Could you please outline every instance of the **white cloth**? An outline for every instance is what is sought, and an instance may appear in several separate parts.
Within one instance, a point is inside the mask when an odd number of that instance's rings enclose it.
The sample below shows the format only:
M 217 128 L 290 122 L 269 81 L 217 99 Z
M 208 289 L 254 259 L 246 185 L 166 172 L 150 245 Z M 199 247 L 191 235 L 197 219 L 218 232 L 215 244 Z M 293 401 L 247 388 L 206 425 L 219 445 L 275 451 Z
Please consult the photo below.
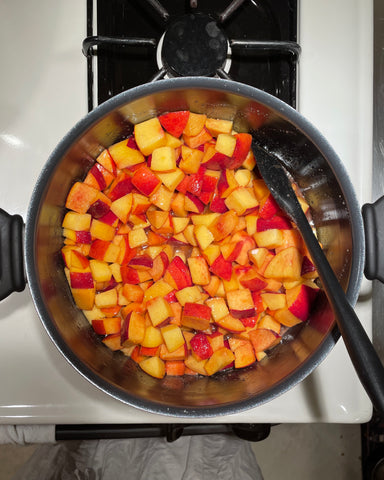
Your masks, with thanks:
M 22 445 L 38 443 L 51 443 L 55 442 L 55 425 L 0 425 L 0 444 L 15 444 Z
M 16 475 L 13 480 L 138 480 L 231 480 L 235 479 L 248 480 L 259 480 L 263 479 L 250 443 L 232 435 L 201 435 L 181 438 L 169 444 L 164 438 L 149 438 L 114 440 L 70 441 L 39 446 L 32 457 Z

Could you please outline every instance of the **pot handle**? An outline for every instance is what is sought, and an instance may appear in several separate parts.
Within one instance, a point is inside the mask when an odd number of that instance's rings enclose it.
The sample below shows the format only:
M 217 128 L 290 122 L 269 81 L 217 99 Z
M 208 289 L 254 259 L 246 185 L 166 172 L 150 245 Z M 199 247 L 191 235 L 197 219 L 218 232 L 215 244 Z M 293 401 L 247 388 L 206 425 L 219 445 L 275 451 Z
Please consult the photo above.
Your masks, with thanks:
M 24 271 L 23 252 L 23 234 L 24 224 L 21 215 L 10 215 L 0 208 L 0 300 L 2 300 L 15 291 L 20 292 L 24 290 L 26 283 L 26 279 Z
M 364 273 L 369 280 L 377 279 L 384 283 L 384 256 L 381 251 L 383 247 L 384 229 L 384 195 L 375 202 L 371 204 L 363 204 L 362 211 L 365 233 L 366 261 Z

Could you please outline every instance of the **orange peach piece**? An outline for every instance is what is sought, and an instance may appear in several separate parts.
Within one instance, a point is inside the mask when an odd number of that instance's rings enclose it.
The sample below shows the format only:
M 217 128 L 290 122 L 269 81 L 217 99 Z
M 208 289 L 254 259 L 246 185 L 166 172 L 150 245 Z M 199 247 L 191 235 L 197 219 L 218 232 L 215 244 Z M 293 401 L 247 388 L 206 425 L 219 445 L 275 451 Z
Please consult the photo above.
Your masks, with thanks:
M 203 128 L 197 135 L 193 136 L 189 136 L 185 134 L 183 136 L 183 140 L 185 144 L 191 148 L 196 148 L 203 144 L 208 142 L 212 140 L 212 136 L 209 131 L 205 128 Z
M 229 314 L 219 319 L 215 320 L 215 323 L 220 327 L 231 333 L 237 333 L 244 332 L 246 329 L 242 322 L 237 318 L 236 318 Z
M 138 363 L 142 370 L 151 376 L 160 379 L 164 377 L 165 375 L 165 364 L 163 360 L 156 356 L 152 357 L 148 357 Z
M 185 125 L 183 133 L 188 136 L 194 136 L 199 134 L 203 128 L 204 128 L 207 117 L 205 114 L 199 114 L 191 112 L 190 113 L 186 125 Z
M 197 242 L 201 250 L 204 250 L 215 240 L 214 235 L 210 229 L 205 225 L 201 224 L 202 225 L 195 225 L 193 231 Z
M 90 228 L 92 218 L 91 215 L 86 213 L 82 214 L 72 211 L 68 211 L 65 216 L 62 223 L 62 227 L 76 231 L 88 231 Z
M 121 169 L 127 168 L 144 162 L 145 160 L 144 156 L 139 150 L 128 147 L 126 139 L 122 141 L 114 144 L 109 148 L 109 153 L 118 168 Z
M 185 177 L 185 173 L 179 168 L 175 168 L 174 171 L 163 173 L 157 172 L 157 175 L 167 189 L 173 192 L 180 183 Z
M 222 133 L 217 136 L 217 138 L 215 148 L 217 152 L 221 153 L 227 156 L 227 157 L 231 157 L 233 154 L 235 150 L 236 142 L 236 137 L 230 134 Z
M 264 329 L 273 330 L 271 331 L 278 333 L 276 334 L 280 334 L 281 328 L 281 324 L 274 318 L 270 315 L 267 314 L 260 318 L 260 319 L 257 324 L 257 328 Z
M 147 242 L 147 236 L 145 231 L 143 228 L 139 228 L 135 230 L 131 230 L 128 235 L 129 248 L 133 248 L 138 247 L 146 244 Z
M 90 310 L 94 307 L 95 295 L 95 288 L 91 289 L 91 288 L 87 289 L 79 288 L 72 288 L 71 291 L 75 302 L 79 309 L 84 310 Z
M 150 167 L 153 171 L 162 173 L 171 172 L 176 169 L 176 156 L 175 149 L 171 147 L 167 146 L 163 146 L 155 149 L 152 153 L 152 155 Z
M 185 342 L 181 345 L 181 346 L 172 352 L 169 351 L 164 343 L 160 345 L 160 349 L 159 354 L 160 358 L 165 361 L 180 361 L 185 359 L 188 354 L 188 350 L 187 350 Z
M 229 196 L 225 200 L 226 205 L 229 210 L 234 210 L 239 216 L 244 214 L 248 209 L 254 208 L 259 204 L 251 188 L 240 186 L 231 192 Z
M 280 336 L 275 332 L 269 329 L 259 328 L 260 329 L 253 330 L 249 332 L 249 337 L 252 343 L 255 352 L 259 352 L 264 351 L 276 345 L 280 340 Z
M 205 367 L 207 360 L 200 360 L 196 359 L 192 354 L 186 358 L 184 362 L 186 366 L 187 367 L 191 370 L 201 375 L 202 375 L 206 376 L 207 374 Z
M 206 260 L 201 256 L 197 256 L 195 257 L 191 257 L 187 260 L 192 279 L 192 282 L 196 285 L 205 285 L 209 284 L 210 279 L 211 275 Z
M 221 240 L 233 232 L 238 222 L 238 218 L 237 214 L 233 211 L 229 210 L 215 219 L 209 227 L 209 229 L 212 233 L 216 242 Z
M 154 117 L 138 124 L 134 125 L 134 134 L 136 142 L 141 152 L 146 156 L 151 154 L 155 149 L 165 145 L 166 141 L 165 133 L 162 127 L 158 118 Z
M 95 305 L 99 308 L 109 307 L 117 305 L 118 295 L 117 296 L 117 291 L 115 288 L 108 290 L 98 293 L 95 296 Z
M 90 228 L 90 232 L 93 238 L 102 240 L 107 241 L 112 241 L 115 235 L 115 228 L 107 224 L 96 219 L 92 219 L 91 227 Z
M 234 350 L 235 360 L 235 368 L 243 368 L 253 364 L 256 360 L 254 349 L 251 342 L 246 342 Z
M 124 223 L 126 223 L 131 212 L 133 203 L 133 197 L 132 193 L 128 193 L 114 201 L 111 205 L 111 211 Z
M 164 211 L 170 211 L 172 202 L 174 196 L 173 192 L 169 190 L 162 184 L 161 184 L 157 191 L 151 195 L 149 199 L 151 203 L 160 209 Z
M 163 297 L 168 294 L 174 289 L 171 285 L 164 281 L 164 279 L 160 279 L 157 281 L 147 289 L 145 290 L 144 297 L 144 302 L 147 302 L 153 298 L 158 297 Z
M 231 120 L 227 120 L 211 118 L 207 118 L 205 124 L 205 126 L 211 134 L 212 135 L 216 137 L 221 133 L 231 134 L 233 126 L 233 122 Z
M 207 361 L 204 367 L 208 375 L 210 376 L 232 363 L 235 359 L 233 352 L 225 347 L 220 349 L 213 353 L 211 357 Z
M 261 297 L 263 301 L 267 306 L 270 310 L 277 310 L 286 307 L 286 298 L 285 294 L 281 293 L 269 293 L 265 292 L 267 293 L 261 293 Z
M 173 312 L 171 308 L 169 303 L 162 297 L 156 297 L 147 302 L 147 310 L 151 321 L 153 326 L 157 326 L 162 324 L 166 321 L 172 316 Z
M 204 154 L 201 150 L 191 148 L 185 145 L 181 146 L 181 155 L 182 157 L 178 167 L 185 173 L 192 174 L 197 173 L 200 167 Z
M 269 263 L 263 275 L 267 278 L 274 278 L 288 280 L 295 280 L 301 278 L 301 273 L 302 257 L 299 250 L 295 247 L 288 247 L 275 255 Z
M 98 190 L 88 185 L 81 182 L 76 182 L 72 187 L 67 197 L 65 206 L 69 209 L 81 214 L 85 214 L 88 210 L 91 205 L 97 200 L 99 194 Z
M 142 346 L 152 348 L 160 346 L 163 342 L 163 338 L 159 329 L 151 325 L 150 325 L 146 327 L 144 337 L 141 343 Z
M 90 259 L 89 263 L 92 274 L 93 277 L 96 282 L 107 282 L 111 279 L 112 275 L 112 272 L 108 263 L 107 262 L 94 259 Z
M 171 324 L 164 327 L 160 328 L 161 334 L 163 338 L 167 348 L 169 352 L 173 352 L 177 350 L 186 343 L 185 342 L 180 326 L 174 325 L 175 324 Z
M 179 360 L 169 360 L 165 362 L 165 368 L 167 377 L 168 376 L 183 376 L 185 373 L 185 365 L 183 361 Z

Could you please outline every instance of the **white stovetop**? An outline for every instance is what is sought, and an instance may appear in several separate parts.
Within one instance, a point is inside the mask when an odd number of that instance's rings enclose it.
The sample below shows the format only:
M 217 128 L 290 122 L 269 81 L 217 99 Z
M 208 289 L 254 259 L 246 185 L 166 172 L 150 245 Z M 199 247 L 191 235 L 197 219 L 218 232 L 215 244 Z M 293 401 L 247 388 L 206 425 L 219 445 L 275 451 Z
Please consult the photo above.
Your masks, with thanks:
M 22 0 L 3 0 L 0 4 L 0 62 L 1 66 L 0 113 L 0 155 L 1 175 L 0 206 L 10 213 L 17 213 L 25 217 L 34 184 L 44 163 L 59 140 L 86 112 L 86 61 L 81 52 L 81 43 L 86 34 L 86 2 L 77 0 L 35 0 L 29 3 Z M 301 0 L 300 41 L 302 48 L 299 71 L 299 109 L 326 136 L 346 165 L 361 203 L 371 200 L 372 28 L 372 0 Z M 0 304 L 0 424 L 39 423 L 151 423 L 191 421 L 146 413 L 112 399 L 91 385 L 66 362 L 48 337 L 36 313 L 27 287 L 23 293 L 13 294 Z M 308 422 L 363 423 L 371 417 L 371 406 L 351 365 L 344 346 L 341 340 L 322 365 L 301 384 L 267 404 L 237 415 L 213 418 L 211 422 L 283 423 Z M 357 311 L 367 331 L 371 335 L 371 285 L 366 281 L 362 288 L 365 300 L 358 303 Z

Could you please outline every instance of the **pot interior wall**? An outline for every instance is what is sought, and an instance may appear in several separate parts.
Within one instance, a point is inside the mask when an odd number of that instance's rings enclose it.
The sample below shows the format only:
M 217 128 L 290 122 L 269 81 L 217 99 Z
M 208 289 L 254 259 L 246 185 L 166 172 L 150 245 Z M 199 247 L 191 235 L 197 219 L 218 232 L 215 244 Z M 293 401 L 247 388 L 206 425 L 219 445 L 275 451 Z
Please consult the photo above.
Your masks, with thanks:
M 283 158 L 310 205 L 320 240 L 333 267 L 345 289 L 349 281 L 353 251 L 350 213 L 341 188 L 329 165 L 315 144 L 282 113 L 261 94 L 242 96 L 237 90 L 202 88 L 162 88 L 157 84 L 153 92 L 148 88 L 139 94 L 134 90 L 121 95 L 101 106 L 69 133 L 53 154 L 39 180 L 30 213 L 33 230 L 28 248 L 33 251 L 35 276 L 29 278 L 32 293 L 43 322 L 53 340 L 71 363 L 91 381 L 120 400 L 151 411 L 185 416 L 229 413 L 260 404 L 289 388 L 310 372 L 334 344 L 332 315 L 324 298 L 320 298 L 319 304 L 308 323 L 292 330 L 285 340 L 273 352 L 268 360 L 245 369 L 224 373 L 212 378 L 195 377 L 154 379 L 141 372 L 131 360 L 120 353 L 113 353 L 102 345 L 83 315 L 74 304 L 65 278 L 60 250 L 62 246 L 61 222 L 65 213 L 64 204 L 69 189 L 76 180 L 83 179 L 86 171 L 93 163 L 100 151 L 130 134 L 134 124 L 167 111 L 187 109 L 214 117 L 234 120 L 235 130 L 252 132 L 256 139 Z

